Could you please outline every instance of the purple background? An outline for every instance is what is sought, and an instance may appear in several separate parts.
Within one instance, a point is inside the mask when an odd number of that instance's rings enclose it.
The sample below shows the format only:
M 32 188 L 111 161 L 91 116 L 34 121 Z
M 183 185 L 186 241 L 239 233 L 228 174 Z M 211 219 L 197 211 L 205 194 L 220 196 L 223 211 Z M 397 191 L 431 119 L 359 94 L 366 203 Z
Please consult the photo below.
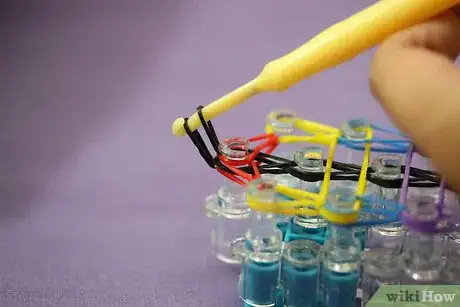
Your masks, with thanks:
M 210 253 L 209 236 L 210 224 L 203 214 L 202 203 L 204 197 L 217 189 L 222 179 L 202 161 L 188 139 L 174 138 L 169 130 L 175 117 L 191 115 L 197 105 L 207 103 L 255 76 L 266 62 L 291 50 L 324 28 L 369 4 L 371 0 L 271 1 L 159 0 L 155 1 L 10 1 L 1 3 L 0 84 L 0 172 L 0 306 L 240 306 L 236 293 L 237 272 L 215 261 Z M 266 114 L 273 108 L 295 108 L 303 117 L 336 125 L 351 117 L 365 117 L 383 124 L 389 123 L 368 91 L 367 75 L 371 54 L 367 53 L 336 69 L 324 73 L 300 84 L 283 94 L 274 93 L 261 95 L 213 122 L 221 136 L 240 135 L 248 136 L 262 132 Z

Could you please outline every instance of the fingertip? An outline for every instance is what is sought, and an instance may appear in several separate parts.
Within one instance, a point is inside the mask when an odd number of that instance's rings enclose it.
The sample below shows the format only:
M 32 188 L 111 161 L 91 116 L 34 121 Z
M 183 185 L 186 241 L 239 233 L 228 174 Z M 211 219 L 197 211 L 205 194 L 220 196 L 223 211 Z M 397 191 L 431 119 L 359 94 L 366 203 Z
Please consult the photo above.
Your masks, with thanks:
M 371 90 L 394 123 L 425 153 L 456 188 L 460 189 L 460 165 L 457 161 L 460 154 L 460 124 L 460 70 L 454 65 L 453 60 L 458 54 L 460 50 L 460 24 L 458 19 L 453 20 L 451 15 L 448 23 L 438 23 L 432 22 L 428 25 L 422 25 L 398 34 L 383 42 L 375 54 L 371 64 L 369 81 Z M 442 37 L 436 37 L 435 33 L 442 34 Z M 442 33 L 438 29 L 443 29 Z

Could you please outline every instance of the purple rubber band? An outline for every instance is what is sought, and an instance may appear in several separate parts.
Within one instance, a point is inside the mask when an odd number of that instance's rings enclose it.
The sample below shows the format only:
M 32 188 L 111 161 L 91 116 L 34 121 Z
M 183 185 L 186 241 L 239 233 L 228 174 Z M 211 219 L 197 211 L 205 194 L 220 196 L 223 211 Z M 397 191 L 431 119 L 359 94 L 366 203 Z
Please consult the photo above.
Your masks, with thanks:
M 413 157 L 414 151 L 414 147 L 415 146 L 411 145 L 405 159 L 405 170 L 401 189 L 400 196 L 400 203 L 402 204 L 406 204 L 407 199 L 409 182 L 410 172 L 410 168 Z
M 443 210 L 445 198 L 445 191 L 447 183 L 447 180 L 444 178 L 442 178 L 440 185 L 440 187 L 438 199 L 437 210 L 438 214 L 438 218 L 443 216 Z
M 455 217 L 445 217 L 448 219 L 444 220 L 445 216 L 443 208 L 445 204 L 445 195 L 447 184 L 447 179 L 442 178 L 436 206 L 437 208 L 437 219 L 430 221 L 422 221 L 418 220 L 407 211 L 403 212 L 401 216 L 402 221 L 408 228 L 416 231 L 432 233 L 439 233 L 453 231 L 455 228 Z M 400 199 L 400 203 L 406 204 L 408 196 L 408 188 L 410 173 L 410 168 L 415 150 L 415 146 L 411 146 L 407 154 L 405 161 L 405 169 L 403 181 L 401 189 Z
M 404 212 L 401 216 L 402 221 L 404 225 L 405 225 L 410 229 L 418 232 L 429 233 L 441 233 L 452 232 L 457 228 L 455 220 L 448 220 L 440 221 L 439 219 L 431 221 L 422 221 L 418 220 L 412 216 L 408 212 Z
M 447 184 L 446 180 L 443 178 L 440 185 L 439 198 L 437 204 L 437 211 L 438 215 L 436 220 L 430 221 L 422 221 L 418 220 L 408 212 L 406 206 L 406 211 L 402 213 L 401 218 L 403 223 L 410 229 L 423 232 L 436 233 L 448 231 L 452 230 L 453 224 L 448 223 L 441 228 L 439 223 L 442 219 L 443 215 L 443 210 L 446 184 Z M 408 189 L 410 174 L 410 169 L 414 154 L 416 152 L 416 148 L 412 145 L 411 145 L 405 159 L 405 170 L 401 189 L 400 198 L 400 203 L 406 204 L 408 196 Z

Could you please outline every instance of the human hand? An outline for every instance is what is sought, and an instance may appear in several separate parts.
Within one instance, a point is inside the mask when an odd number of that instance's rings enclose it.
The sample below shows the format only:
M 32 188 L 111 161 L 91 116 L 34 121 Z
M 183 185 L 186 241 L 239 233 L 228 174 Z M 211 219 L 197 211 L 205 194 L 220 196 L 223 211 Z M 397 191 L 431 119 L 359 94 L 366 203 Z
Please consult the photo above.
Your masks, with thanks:
M 410 137 L 415 144 L 433 163 L 443 175 L 447 177 L 450 186 L 460 192 L 460 68 L 455 65 L 455 59 L 460 55 L 460 7 L 437 18 L 394 35 L 382 43 L 376 54 L 372 64 L 370 80 L 372 91 L 396 126 Z

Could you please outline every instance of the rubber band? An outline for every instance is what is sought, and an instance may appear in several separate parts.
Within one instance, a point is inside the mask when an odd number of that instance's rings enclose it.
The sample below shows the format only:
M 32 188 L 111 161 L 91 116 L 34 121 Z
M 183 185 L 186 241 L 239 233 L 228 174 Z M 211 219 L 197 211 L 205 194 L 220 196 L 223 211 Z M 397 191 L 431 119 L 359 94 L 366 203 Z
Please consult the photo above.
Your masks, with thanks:
M 295 120 L 297 130 L 302 131 L 308 135 L 286 135 L 278 136 L 272 132 L 272 128 L 267 124 L 266 133 L 245 139 L 236 137 L 227 139 L 221 144 L 218 140 L 216 131 L 210 121 L 204 123 L 204 117 L 200 116 L 203 128 L 210 142 L 217 151 L 214 159 L 198 131 L 190 132 L 185 119 L 184 128 L 206 163 L 217 170 L 221 175 L 243 186 L 255 180 L 260 179 L 263 174 L 289 174 L 303 181 L 321 182 L 320 192 L 314 193 L 277 184 L 276 191 L 280 198 L 271 203 L 263 202 L 253 196 L 247 196 L 248 205 L 252 210 L 286 215 L 321 216 L 330 223 L 350 227 L 378 225 L 397 221 L 404 207 L 397 203 L 386 203 L 376 200 L 371 200 L 363 196 L 368 182 L 387 188 L 401 188 L 401 197 L 405 197 L 408 186 L 425 187 L 442 186 L 441 193 L 447 184 L 434 172 L 411 167 L 411 159 L 407 160 L 415 150 L 407 140 L 388 140 L 373 136 L 373 125 L 369 125 L 362 129 L 358 125 L 355 129 L 365 132 L 365 139 L 347 139 L 338 128 L 300 119 Z M 324 172 L 308 172 L 298 167 L 295 161 L 271 154 L 280 143 L 298 143 L 300 142 L 317 144 L 328 146 L 327 158 L 323 160 Z M 371 152 L 389 152 L 396 151 L 406 154 L 406 165 L 401 165 L 402 179 L 386 179 L 375 177 L 370 162 Z M 327 201 L 331 180 L 345 180 L 358 182 L 351 208 L 345 211 L 333 208 Z M 364 152 L 361 165 L 334 161 L 335 152 L 338 145 Z M 237 158 L 225 155 L 220 148 L 225 148 L 235 154 Z M 384 205 L 385 209 L 374 209 L 371 203 Z M 378 131 L 389 132 L 379 128 Z M 202 108 L 198 107 L 198 115 Z
M 247 152 L 246 156 L 240 159 L 232 159 L 219 152 L 217 157 L 221 164 L 226 167 L 228 171 L 222 170 L 218 172 L 225 174 L 226 177 L 240 184 L 243 182 L 249 182 L 260 177 L 261 175 L 258 167 L 260 163 L 254 159 L 265 149 L 269 154 L 275 149 L 278 144 L 278 140 L 276 135 L 268 134 L 257 136 L 249 139 L 249 141 L 259 141 L 266 140 L 257 146 L 249 153 L 248 148 L 238 148 L 238 146 L 234 148 L 229 148 L 231 150 L 240 150 Z M 251 173 L 237 166 L 248 166 L 252 171 Z M 234 139 L 240 139 L 238 138 L 231 138 L 230 141 Z M 230 147 L 233 144 L 229 144 Z M 228 170 L 234 173 L 232 174 Z
M 218 148 L 219 142 L 217 135 L 211 121 L 205 121 L 204 117 L 202 113 L 203 106 L 198 106 L 197 109 L 197 113 L 199 117 L 201 124 L 203 127 L 210 141 L 210 142 L 214 149 L 216 153 L 218 152 Z
M 328 206 L 324 206 L 326 202 L 326 197 L 328 193 L 330 180 L 333 173 L 331 170 L 334 163 L 333 159 L 336 146 L 340 137 L 338 133 L 334 135 L 304 136 L 303 140 L 315 141 L 329 145 L 328 157 L 325 161 L 326 166 L 322 180 L 322 186 L 319 194 L 310 193 L 300 190 L 279 186 L 278 192 L 287 197 L 293 199 L 293 201 L 286 201 L 278 202 L 268 205 L 265 203 L 258 202 L 256 198 L 250 196 L 248 199 L 249 206 L 254 210 L 262 210 L 266 211 L 273 210 L 278 213 L 283 214 L 300 214 L 300 210 L 306 210 L 300 205 L 305 204 L 300 199 L 308 197 L 309 199 L 307 202 L 310 206 L 315 205 L 317 210 L 308 209 L 312 215 L 318 213 L 330 222 L 338 224 L 359 224 L 359 213 L 362 208 L 364 212 L 369 211 L 362 207 L 363 201 L 362 196 L 364 193 L 367 183 L 371 149 L 372 149 L 372 129 L 368 128 L 366 135 L 367 142 L 363 142 L 365 148 L 361 167 L 357 166 L 349 166 L 345 164 L 337 164 L 343 168 L 359 175 L 355 201 L 352 209 L 348 213 L 332 211 Z M 280 142 L 293 141 L 297 140 L 295 136 L 282 136 L 278 138 Z M 393 213 L 384 217 L 383 222 L 394 221 L 399 215 Z M 382 218 L 378 221 L 364 221 L 368 224 L 377 224 L 382 223 Z M 382 214 L 381 211 L 376 213 Z
M 362 140 L 351 140 L 346 138 L 341 135 L 341 131 L 337 128 L 298 118 L 294 122 L 294 127 L 302 131 L 308 135 L 284 135 L 279 137 L 279 143 L 291 143 L 308 142 L 323 145 L 328 145 L 332 139 L 338 135 L 339 138 L 338 143 L 341 145 L 354 150 L 365 151 L 365 143 L 372 143 L 371 152 L 407 153 L 409 145 L 409 140 L 386 140 L 377 138 Z M 270 125 L 266 125 L 266 133 L 273 133 L 275 129 Z M 390 130 L 379 128 L 380 131 L 388 133 L 392 131 Z M 368 128 L 372 129 L 372 125 Z
M 243 181 L 239 178 L 233 174 L 227 172 L 221 169 L 217 168 L 215 169 L 225 177 L 230 180 L 242 186 L 245 186 L 246 184 L 247 183 Z
M 404 172 L 403 181 L 400 194 L 400 203 L 406 203 L 407 199 L 409 182 L 410 170 L 410 166 L 412 162 L 414 150 L 414 146 L 410 146 L 407 155 L 406 154 L 405 165 L 406 167 Z
M 447 182 L 445 178 L 440 181 L 439 190 L 436 203 L 427 205 L 433 205 L 436 212 L 436 216 L 434 216 L 430 219 L 422 218 L 422 219 L 418 217 L 418 213 L 416 209 L 420 200 L 417 198 L 412 201 L 416 201 L 414 208 L 416 212 L 411 212 L 410 208 L 406 207 L 401 216 L 403 224 L 404 224 L 410 229 L 421 232 L 436 233 L 444 233 L 454 231 L 457 227 L 457 225 L 460 220 L 460 212 L 456 212 L 455 209 L 451 212 L 451 210 L 445 210 L 447 205 L 445 201 Z M 412 145 L 410 150 L 406 157 L 406 169 L 404 175 L 403 185 L 401 192 L 400 202 L 405 203 L 408 201 L 409 171 L 413 158 L 413 156 L 416 150 Z
M 298 129 L 307 133 L 318 134 L 318 133 L 329 134 L 338 135 L 340 134 L 340 130 L 334 127 L 307 120 L 298 118 L 294 121 L 294 127 Z
M 399 136 L 407 139 L 407 137 L 399 131 L 392 129 L 387 128 L 383 128 L 375 124 L 371 124 L 372 129 L 376 131 L 379 131 L 387 133 L 393 135 Z
M 261 153 L 255 158 L 261 163 L 259 169 L 260 173 L 277 174 L 289 174 L 303 181 L 317 182 L 322 180 L 324 177 L 324 172 L 307 172 L 299 169 L 294 161 L 264 153 Z M 334 161 L 332 163 L 332 167 L 335 171 L 331 172 L 331 180 L 341 180 L 358 181 L 361 168 L 361 166 Z M 419 187 L 437 187 L 439 184 L 439 177 L 431 172 L 422 170 L 415 168 L 410 168 L 410 177 L 409 182 L 410 186 Z M 373 176 L 374 171 L 370 166 L 367 171 L 367 180 L 380 186 L 386 188 L 400 188 L 402 184 L 402 179 L 380 179 Z M 251 173 L 251 169 L 247 167 L 243 167 L 245 172 Z M 404 172 L 405 168 L 403 165 L 400 172 Z M 324 165 L 326 164 L 326 160 L 324 160 Z
M 275 149 L 278 144 L 278 139 L 276 135 L 270 135 L 261 135 L 254 138 L 250 138 L 248 142 L 266 140 L 257 146 L 243 159 L 238 160 L 234 160 L 230 159 L 219 153 L 218 156 L 221 161 L 226 164 L 237 166 L 249 165 L 256 157 L 260 153 L 265 149 L 273 151 L 273 146 Z M 230 138 L 230 140 L 232 139 L 234 138 Z
M 198 131 L 198 130 L 191 132 L 188 126 L 188 118 L 184 118 L 184 129 L 191 140 L 199 152 L 202 157 L 211 168 L 214 168 L 213 159 L 204 141 Z

